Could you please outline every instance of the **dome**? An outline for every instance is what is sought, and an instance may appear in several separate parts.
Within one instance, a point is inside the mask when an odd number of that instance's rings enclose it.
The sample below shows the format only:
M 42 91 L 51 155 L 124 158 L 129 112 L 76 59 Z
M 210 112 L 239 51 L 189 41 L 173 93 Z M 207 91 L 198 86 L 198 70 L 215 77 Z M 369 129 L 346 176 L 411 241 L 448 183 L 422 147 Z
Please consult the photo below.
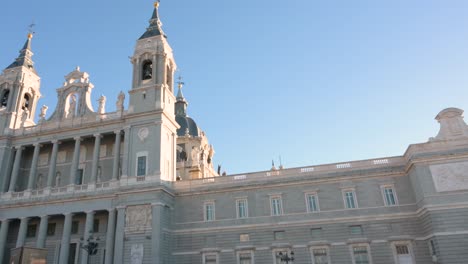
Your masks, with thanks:
M 184 116 L 176 115 L 176 120 L 180 127 L 177 131 L 177 135 L 179 136 L 183 136 L 186 134 L 186 130 L 188 129 L 188 133 L 190 136 L 197 137 L 199 136 L 199 129 L 197 125 L 193 119 L 187 116 Z

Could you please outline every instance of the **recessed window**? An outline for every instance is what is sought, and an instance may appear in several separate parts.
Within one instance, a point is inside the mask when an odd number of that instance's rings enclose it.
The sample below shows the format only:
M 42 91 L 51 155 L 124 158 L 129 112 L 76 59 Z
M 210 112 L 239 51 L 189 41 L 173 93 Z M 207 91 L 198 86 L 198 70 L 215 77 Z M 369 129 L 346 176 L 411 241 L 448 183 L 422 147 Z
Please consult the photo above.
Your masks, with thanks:
M 94 219 L 93 222 L 93 233 L 98 233 L 99 231 L 99 226 L 100 222 L 99 219 Z
M 204 205 L 204 215 L 205 221 L 214 221 L 215 219 L 215 206 L 214 202 L 205 202 Z
M 248 208 L 247 199 L 239 199 L 237 200 L 236 200 L 237 218 L 247 218 L 248 216 Z
M 147 167 L 147 156 L 138 156 L 137 159 L 137 176 L 144 176 L 146 175 Z
M 152 79 L 153 71 L 153 64 L 151 60 L 147 60 L 143 62 L 142 71 L 142 80 L 145 80 Z
M 240 242 L 246 242 L 250 241 L 250 237 L 249 234 L 240 234 Z
M 206 253 L 205 255 L 204 253 L 203 260 L 203 264 L 217 264 L 218 262 L 218 255 L 214 253 Z
M 4 90 L 2 95 L 0 103 L 0 107 L 6 107 L 8 103 L 8 100 L 10 92 L 7 88 L 6 90 Z
M 281 240 L 285 239 L 285 231 L 274 231 L 274 240 Z
M 394 253 L 398 264 L 412 264 L 414 263 L 412 255 L 411 250 L 409 243 L 398 243 L 394 245 Z
M 281 196 L 272 196 L 270 197 L 271 211 L 271 215 L 273 216 L 282 215 L 282 201 Z
M 56 227 L 56 223 L 48 223 L 47 230 L 47 236 L 54 236 L 55 234 Z
M 318 197 L 316 193 L 308 193 L 307 195 L 306 193 L 307 211 L 310 212 L 318 212 L 319 210 L 318 201 Z
M 321 239 L 323 234 L 323 232 L 322 228 L 311 228 L 310 230 L 310 234 L 313 239 Z
M 238 252 L 238 263 L 241 264 L 252 264 L 253 262 L 253 253 L 250 251 L 241 251 L 243 252 Z
M 324 247 L 320 248 L 311 248 L 311 252 L 312 256 L 313 264 L 329 264 L 330 262 L 329 256 L 328 249 L 327 247 Z
M 79 221 L 72 221 L 71 232 L 71 234 L 78 234 L 79 226 Z
M 27 230 L 27 232 L 26 237 L 28 238 L 32 238 L 36 236 L 37 226 L 36 224 L 30 224 L 32 225 L 28 225 Z
M 384 200 L 386 206 L 393 206 L 397 205 L 398 202 L 397 201 L 395 191 L 393 186 L 383 186 L 382 189 Z
M 84 169 L 78 169 L 77 172 L 75 183 L 77 185 L 82 185 L 83 183 Z
M 347 190 L 343 191 L 343 196 L 345 204 L 345 208 L 350 209 L 352 209 L 357 208 L 356 195 L 354 190 Z
M 352 250 L 353 264 L 368 264 L 372 263 L 370 261 L 369 250 L 367 245 L 355 245 L 357 246 L 352 246 Z
M 361 235 L 363 234 L 363 230 L 361 225 L 353 225 L 348 227 L 349 231 L 350 234 L 353 235 Z

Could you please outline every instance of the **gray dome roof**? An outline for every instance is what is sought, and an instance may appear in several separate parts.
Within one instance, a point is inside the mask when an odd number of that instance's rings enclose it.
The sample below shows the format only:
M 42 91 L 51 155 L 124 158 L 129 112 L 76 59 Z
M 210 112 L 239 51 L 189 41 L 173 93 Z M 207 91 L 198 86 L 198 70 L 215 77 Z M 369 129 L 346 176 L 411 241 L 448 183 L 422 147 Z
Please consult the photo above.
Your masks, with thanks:
M 187 116 L 184 116 L 176 115 L 176 118 L 175 118 L 180 127 L 177 131 L 177 135 L 180 136 L 184 136 L 185 134 L 186 129 L 188 129 L 190 137 L 191 136 L 198 137 L 199 135 L 199 129 L 197 125 L 193 119 Z

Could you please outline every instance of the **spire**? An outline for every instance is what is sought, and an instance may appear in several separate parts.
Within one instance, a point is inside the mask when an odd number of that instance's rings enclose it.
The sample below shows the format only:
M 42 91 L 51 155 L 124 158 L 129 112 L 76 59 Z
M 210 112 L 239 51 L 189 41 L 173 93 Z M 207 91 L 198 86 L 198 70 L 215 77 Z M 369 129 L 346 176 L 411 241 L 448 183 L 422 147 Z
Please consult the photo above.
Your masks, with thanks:
M 166 36 L 163 31 L 162 28 L 162 23 L 159 18 L 158 7 L 159 9 L 159 0 L 157 0 L 154 4 L 154 10 L 151 18 L 149 22 L 150 24 L 146 31 L 139 39 L 143 39 L 152 37 L 157 36 L 162 36 L 166 38 Z
M 33 54 L 31 50 L 31 41 L 33 37 L 33 33 L 31 32 L 27 34 L 27 39 L 23 47 L 20 51 L 19 55 L 14 62 L 7 67 L 7 69 L 9 69 L 23 66 L 28 68 L 34 71 L 32 56 Z
M 188 104 L 183 95 L 182 90 L 184 83 L 183 81 L 182 83 L 182 77 L 180 76 L 178 77 L 179 81 L 177 82 L 178 84 L 178 91 L 176 99 L 177 99 L 176 103 L 175 104 L 175 109 L 176 115 L 183 116 L 187 116 L 187 111 L 186 113 L 187 106 Z

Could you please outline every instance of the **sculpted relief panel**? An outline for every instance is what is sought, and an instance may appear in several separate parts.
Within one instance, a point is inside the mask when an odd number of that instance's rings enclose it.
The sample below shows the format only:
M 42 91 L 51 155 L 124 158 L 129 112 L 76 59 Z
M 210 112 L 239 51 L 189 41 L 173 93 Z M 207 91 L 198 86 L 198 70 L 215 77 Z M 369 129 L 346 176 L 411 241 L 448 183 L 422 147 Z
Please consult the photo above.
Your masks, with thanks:
M 451 191 L 464 190 L 468 190 L 468 162 L 459 162 L 457 163 L 443 164 L 430 166 L 430 170 L 435 184 L 436 191 L 440 192 Z
M 142 205 L 128 206 L 126 209 L 126 215 L 125 232 L 143 232 L 146 230 L 151 229 L 152 219 L 151 205 Z

